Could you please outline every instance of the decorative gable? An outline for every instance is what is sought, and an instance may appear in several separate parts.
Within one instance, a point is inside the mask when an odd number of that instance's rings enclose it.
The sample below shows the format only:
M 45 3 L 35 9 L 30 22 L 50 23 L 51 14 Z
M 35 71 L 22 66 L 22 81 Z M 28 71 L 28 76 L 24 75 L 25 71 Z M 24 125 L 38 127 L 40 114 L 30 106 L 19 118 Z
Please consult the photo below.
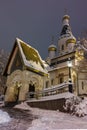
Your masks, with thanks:
M 43 60 L 41 58 L 38 51 L 37 50 L 26 43 L 19 39 L 17 39 L 18 45 L 23 59 L 24 65 L 25 65 L 28 70 L 29 68 L 29 70 L 44 76 L 44 75 L 48 76 L 48 72 L 46 68 L 45 69 L 45 64 Z
M 5 75 L 11 74 L 14 70 L 21 69 L 19 70 L 27 69 L 31 71 L 39 74 L 44 76 L 44 75 L 48 76 L 48 72 L 46 68 L 45 69 L 45 64 L 41 58 L 37 50 L 21 40 L 17 38 L 13 47 L 13 49 L 9 58 L 7 65 L 5 69 L 4 74 Z

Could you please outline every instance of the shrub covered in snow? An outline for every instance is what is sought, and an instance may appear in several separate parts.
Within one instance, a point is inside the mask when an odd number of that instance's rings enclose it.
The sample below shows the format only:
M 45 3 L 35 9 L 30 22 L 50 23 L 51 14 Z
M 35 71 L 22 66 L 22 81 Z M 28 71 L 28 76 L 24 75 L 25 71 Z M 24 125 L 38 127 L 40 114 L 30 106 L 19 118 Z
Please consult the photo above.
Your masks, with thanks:
M 83 100 L 81 100 L 81 98 L 74 96 L 73 97 L 66 100 L 64 108 L 66 112 L 68 112 L 73 115 L 75 115 L 81 117 L 87 115 L 87 99 L 86 98 Z

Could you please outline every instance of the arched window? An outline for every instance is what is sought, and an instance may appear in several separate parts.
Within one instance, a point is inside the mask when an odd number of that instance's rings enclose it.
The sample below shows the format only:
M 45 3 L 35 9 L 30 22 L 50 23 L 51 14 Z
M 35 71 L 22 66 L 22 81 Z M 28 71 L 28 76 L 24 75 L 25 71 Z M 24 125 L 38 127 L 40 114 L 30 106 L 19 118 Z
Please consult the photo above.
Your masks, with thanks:
M 60 74 L 59 75 L 59 83 L 63 83 L 64 81 L 64 74 L 62 73 Z
M 62 45 L 61 48 L 61 50 L 64 50 L 64 45 Z

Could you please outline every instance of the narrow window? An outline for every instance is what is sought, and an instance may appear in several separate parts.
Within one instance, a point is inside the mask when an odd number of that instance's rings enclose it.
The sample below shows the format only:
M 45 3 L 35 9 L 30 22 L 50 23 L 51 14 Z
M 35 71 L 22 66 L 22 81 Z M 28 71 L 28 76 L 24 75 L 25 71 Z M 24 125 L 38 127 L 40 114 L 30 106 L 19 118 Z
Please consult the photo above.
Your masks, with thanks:
M 84 82 L 82 80 L 82 90 L 84 90 Z
M 64 45 L 62 45 L 61 50 L 64 50 Z
M 50 87 L 49 86 L 49 81 L 46 81 L 46 88 Z
M 54 79 L 51 80 L 51 85 L 53 85 L 54 81 Z
M 60 77 L 60 83 L 63 83 L 63 77 Z
M 62 73 L 60 74 L 59 75 L 59 83 L 63 83 L 64 81 L 64 74 Z

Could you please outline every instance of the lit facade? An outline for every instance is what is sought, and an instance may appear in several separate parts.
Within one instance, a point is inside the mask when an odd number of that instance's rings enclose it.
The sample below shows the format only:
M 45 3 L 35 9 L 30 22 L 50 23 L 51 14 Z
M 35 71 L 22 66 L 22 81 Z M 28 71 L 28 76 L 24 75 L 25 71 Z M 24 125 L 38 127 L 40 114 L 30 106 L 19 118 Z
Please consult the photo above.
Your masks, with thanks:
M 4 76 L 8 77 L 7 78 L 7 82 L 6 83 L 7 89 L 5 95 L 5 104 L 12 103 L 16 103 L 20 101 L 23 101 L 27 99 L 27 96 L 32 98 L 36 97 L 37 98 L 35 94 L 34 93 L 42 90 L 45 86 L 45 81 L 48 77 L 48 73 L 46 69 L 44 61 L 41 58 L 37 50 L 21 40 L 17 38 L 15 41 L 13 48 L 11 53 L 6 67 L 4 72 Z M 30 91 L 32 93 L 29 95 Z
M 62 20 L 62 30 L 59 37 L 58 41 L 58 45 L 57 47 L 53 44 L 48 47 L 48 50 L 49 56 L 46 61 L 46 62 L 42 60 L 37 50 L 21 40 L 17 38 L 15 42 L 11 53 L 6 67 L 3 75 L 7 77 L 7 84 L 6 82 L 7 89 L 5 95 L 5 103 L 22 101 L 26 100 L 27 96 L 30 92 L 31 92 L 35 93 L 29 96 L 32 98 L 34 97 L 37 98 L 43 95 L 42 92 L 40 95 L 36 95 L 34 94 L 44 90 L 44 88 L 45 89 L 50 88 L 57 86 L 63 83 L 69 82 L 73 83 L 73 85 L 72 90 L 69 90 L 69 87 L 62 87 L 61 85 L 61 89 L 57 90 L 56 94 L 65 92 L 69 91 L 74 93 L 76 95 L 82 96 L 87 95 L 87 46 L 87 41 L 83 39 L 82 41 L 76 41 L 76 39 L 73 35 L 69 23 L 70 18 L 68 15 L 64 15 L 63 19 Z M 46 64 L 47 61 L 49 65 Z M 45 90 L 45 91 L 49 91 L 47 90 Z
M 58 84 L 65 83 L 63 82 L 68 82 L 70 79 L 71 77 L 71 81 L 73 84 L 73 91 L 75 94 L 80 96 L 87 95 L 87 56 L 86 58 L 85 54 L 87 51 L 85 47 L 83 46 L 87 44 L 85 40 L 81 41 L 80 40 L 78 44 L 78 42 L 74 36 L 73 36 L 70 25 L 69 24 L 70 17 L 68 15 L 64 15 L 63 19 L 62 20 L 62 30 L 60 34 L 60 36 L 58 40 L 58 51 L 56 56 L 55 48 L 53 49 L 52 48 L 53 45 L 50 45 L 48 49 L 49 55 L 49 57 L 51 52 L 51 57 L 47 58 L 50 65 L 48 71 L 50 75 L 50 80 L 46 82 L 48 82 L 46 87 L 54 86 Z M 68 91 L 68 88 L 63 88 L 58 92 L 63 92 Z M 72 61 L 72 65 L 70 68 L 68 65 L 69 59 L 71 63 Z M 52 51 L 53 51 L 53 55 L 52 56 Z M 55 52 L 55 56 L 54 54 Z

